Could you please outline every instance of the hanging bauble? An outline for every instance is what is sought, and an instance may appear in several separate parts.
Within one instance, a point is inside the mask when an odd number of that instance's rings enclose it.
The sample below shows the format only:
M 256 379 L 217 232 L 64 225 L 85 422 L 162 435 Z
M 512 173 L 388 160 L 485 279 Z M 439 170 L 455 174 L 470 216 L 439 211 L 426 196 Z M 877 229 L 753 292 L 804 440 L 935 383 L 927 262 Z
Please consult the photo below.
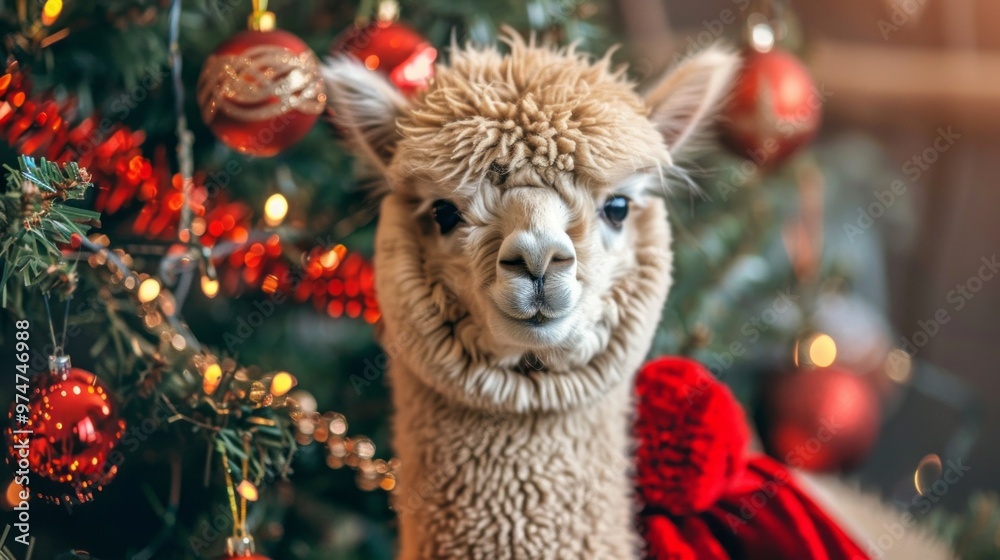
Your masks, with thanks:
M 866 457 L 876 442 L 880 425 L 880 403 L 876 392 L 867 378 L 838 368 L 818 368 L 801 370 L 774 378 L 765 390 L 763 402 L 759 412 L 762 439 L 769 454 L 794 467 L 815 471 L 833 471 L 850 469 L 859 465 Z
M 818 129 L 821 116 L 821 98 L 807 70 L 797 58 L 786 51 L 775 49 L 765 52 L 749 49 L 744 53 L 744 62 L 735 82 L 730 99 L 720 115 L 721 140 L 735 153 L 752 160 L 759 165 L 771 165 L 779 162 L 810 140 Z
M 319 74 L 319 60 L 301 39 L 287 32 L 273 29 L 273 15 L 268 12 L 255 12 L 251 17 L 251 29 L 238 33 L 220 45 L 207 59 L 202 69 L 198 84 L 198 101 L 204 121 L 221 141 L 241 153 L 253 156 L 273 156 L 300 140 L 309 131 L 325 108 L 326 96 L 324 84 Z
M 113 396 L 92 373 L 70 366 L 68 356 L 50 357 L 51 371 L 36 378 L 31 385 L 26 409 L 15 402 L 9 412 L 10 424 L 6 431 L 9 459 L 17 469 L 30 471 L 30 487 L 38 497 L 57 503 L 90 501 L 94 493 L 110 482 L 118 472 L 118 461 L 112 457 L 112 452 L 123 436 L 127 424 L 119 416 Z
M 404 94 L 409 95 L 426 88 L 434 73 L 434 65 L 437 55 L 437 50 L 415 31 L 408 27 L 395 21 L 378 20 L 361 27 L 353 26 L 332 43 L 330 50 L 331 55 L 349 54 L 362 62 L 368 69 L 382 73 Z

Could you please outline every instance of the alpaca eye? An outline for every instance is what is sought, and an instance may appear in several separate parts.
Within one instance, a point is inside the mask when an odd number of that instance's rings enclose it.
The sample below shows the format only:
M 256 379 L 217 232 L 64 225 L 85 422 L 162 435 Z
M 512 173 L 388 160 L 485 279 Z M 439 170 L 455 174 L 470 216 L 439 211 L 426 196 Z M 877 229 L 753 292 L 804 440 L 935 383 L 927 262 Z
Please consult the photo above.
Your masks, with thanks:
M 447 200 L 436 200 L 432 206 L 432 215 L 434 219 L 438 224 L 443 235 L 449 233 L 463 221 L 457 207 L 451 202 Z
M 612 195 L 605 203 L 602 212 L 603 216 L 610 225 L 616 228 L 620 228 L 628 214 L 630 201 L 627 197 L 619 195 Z

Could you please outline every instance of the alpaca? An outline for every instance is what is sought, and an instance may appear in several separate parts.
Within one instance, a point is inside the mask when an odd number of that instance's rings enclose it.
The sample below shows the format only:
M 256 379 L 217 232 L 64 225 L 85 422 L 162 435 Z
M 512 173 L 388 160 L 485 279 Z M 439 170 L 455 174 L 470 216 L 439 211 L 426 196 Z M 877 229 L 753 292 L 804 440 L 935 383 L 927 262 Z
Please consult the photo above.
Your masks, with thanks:
M 393 498 L 399 517 L 401 559 L 627 559 L 641 556 L 630 473 L 629 441 L 632 379 L 649 349 L 671 281 L 670 235 L 664 202 L 654 194 L 718 106 L 739 63 L 738 55 L 716 46 L 686 60 L 641 97 L 608 56 L 594 62 L 570 48 L 555 51 L 509 35 L 507 55 L 494 48 L 453 48 L 449 66 L 439 66 L 428 91 L 406 100 L 381 76 L 346 58 L 330 60 L 324 69 L 330 107 L 352 147 L 385 178 L 375 245 L 376 287 L 383 315 L 382 342 L 392 359 L 388 374 L 394 402 L 394 445 L 402 464 Z
M 643 99 L 607 57 L 594 63 L 571 49 L 551 50 L 510 37 L 507 56 L 494 49 L 453 49 L 450 67 L 440 67 L 427 93 L 406 101 L 378 76 L 346 60 L 333 61 L 325 70 L 332 108 L 356 148 L 382 171 L 389 192 L 382 201 L 375 245 L 376 282 L 384 324 L 383 341 L 393 358 L 389 373 L 395 409 L 394 446 L 403 464 L 393 505 L 400 515 L 401 559 L 448 558 L 553 558 L 592 559 L 634 558 L 639 554 L 629 470 L 628 445 L 631 379 L 647 353 L 671 280 L 670 236 L 663 201 L 646 193 L 661 186 L 663 173 L 720 100 L 739 59 L 723 49 L 711 49 L 688 61 Z

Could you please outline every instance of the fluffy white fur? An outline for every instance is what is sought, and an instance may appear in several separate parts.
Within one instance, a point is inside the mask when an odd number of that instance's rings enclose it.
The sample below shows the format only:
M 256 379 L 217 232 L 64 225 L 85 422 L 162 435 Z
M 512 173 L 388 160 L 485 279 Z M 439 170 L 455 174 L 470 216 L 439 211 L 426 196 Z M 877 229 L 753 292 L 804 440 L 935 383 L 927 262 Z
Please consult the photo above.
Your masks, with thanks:
M 664 203 L 646 192 L 663 189 L 664 176 L 725 94 L 739 59 L 726 49 L 712 48 L 685 62 L 643 98 L 606 57 L 595 62 L 572 50 L 540 47 L 512 35 L 506 38 L 507 54 L 495 49 L 453 49 L 450 66 L 440 66 L 428 91 L 411 100 L 404 99 L 380 77 L 348 59 L 330 60 L 324 70 L 331 108 L 355 149 L 380 171 L 387 187 L 376 238 L 377 289 L 384 322 L 383 344 L 393 359 L 389 374 L 393 391 L 395 448 L 403 464 L 393 502 L 401 521 L 401 559 L 638 558 L 628 452 L 631 381 L 649 347 L 671 280 L 670 238 Z M 440 232 L 430 209 L 440 199 L 452 202 L 464 221 L 452 232 Z M 617 195 L 630 197 L 630 213 L 619 229 L 601 216 L 605 201 Z
M 864 493 L 857 487 L 830 476 L 803 475 L 797 479 L 811 495 L 869 555 L 874 560 L 954 560 L 956 557 L 946 544 L 942 542 L 912 516 L 906 516 L 884 504 L 878 496 Z

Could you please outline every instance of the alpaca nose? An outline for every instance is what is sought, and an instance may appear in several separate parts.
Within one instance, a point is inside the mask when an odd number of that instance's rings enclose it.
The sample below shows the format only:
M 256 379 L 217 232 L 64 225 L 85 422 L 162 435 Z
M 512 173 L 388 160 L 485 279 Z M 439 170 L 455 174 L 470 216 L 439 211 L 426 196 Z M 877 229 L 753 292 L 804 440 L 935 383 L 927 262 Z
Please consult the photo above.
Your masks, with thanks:
M 571 267 L 575 261 L 575 250 L 568 236 L 562 232 L 557 233 L 522 231 L 509 236 L 501 245 L 498 259 L 499 267 L 506 272 L 525 276 L 536 282 L 542 282 L 547 273 L 565 270 Z

